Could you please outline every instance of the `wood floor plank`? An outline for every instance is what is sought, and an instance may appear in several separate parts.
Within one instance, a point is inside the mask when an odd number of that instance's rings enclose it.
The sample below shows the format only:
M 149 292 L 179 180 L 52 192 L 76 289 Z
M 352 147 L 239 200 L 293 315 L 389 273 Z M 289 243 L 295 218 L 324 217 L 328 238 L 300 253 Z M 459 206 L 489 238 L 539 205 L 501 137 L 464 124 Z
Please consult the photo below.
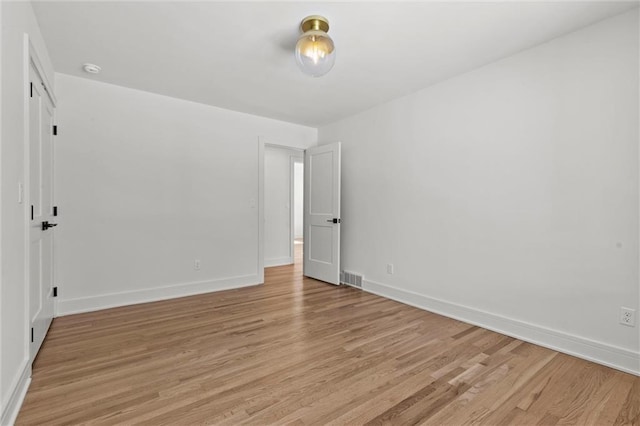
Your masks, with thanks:
M 302 277 L 300 263 L 267 269 L 264 285 L 56 318 L 34 366 L 32 382 L 16 423 L 22 425 L 102 424 L 189 425 L 193 424 L 248 425 L 287 424 L 295 425 L 414 424 L 448 425 L 469 424 L 541 424 L 640 425 L 640 378 L 351 288 L 337 287 Z

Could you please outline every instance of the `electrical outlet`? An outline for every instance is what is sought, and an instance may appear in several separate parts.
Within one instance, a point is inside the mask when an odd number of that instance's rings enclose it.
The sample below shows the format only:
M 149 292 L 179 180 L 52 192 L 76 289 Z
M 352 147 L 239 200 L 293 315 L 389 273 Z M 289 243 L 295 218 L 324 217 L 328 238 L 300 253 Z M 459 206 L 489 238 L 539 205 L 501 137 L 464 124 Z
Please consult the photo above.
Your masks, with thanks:
M 387 273 L 389 274 L 393 274 L 394 272 L 394 265 L 392 264 L 387 264 Z
M 194 262 L 194 270 L 199 271 L 201 268 L 201 263 L 200 259 L 195 259 Z
M 619 322 L 624 325 L 634 327 L 635 325 L 635 310 L 630 308 L 622 307 L 621 306 L 620 313 L 620 318 Z

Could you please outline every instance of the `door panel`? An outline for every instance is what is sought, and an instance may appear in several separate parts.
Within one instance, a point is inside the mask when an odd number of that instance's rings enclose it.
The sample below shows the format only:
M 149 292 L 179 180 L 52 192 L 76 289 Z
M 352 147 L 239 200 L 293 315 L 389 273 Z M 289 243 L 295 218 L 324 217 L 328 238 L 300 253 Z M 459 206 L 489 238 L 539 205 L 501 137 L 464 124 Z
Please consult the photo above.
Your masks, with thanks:
M 333 167 L 333 161 L 334 153 L 332 151 L 316 154 L 312 154 L 312 158 L 313 164 L 310 168 L 310 190 L 312 195 L 310 199 L 309 210 L 310 214 L 315 215 L 333 215 L 333 199 L 332 195 L 333 189 L 332 181 L 334 172 Z
M 341 165 L 340 150 L 340 142 L 307 149 L 305 153 L 305 185 L 304 202 L 305 206 L 304 259 L 304 275 L 312 278 L 339 285 L 340 269 L 340 169 Z
M 333 263 L 333 230 L 331 225 L 327 226 L 324 225 L 320 226 L 310 226 L 309 238 L 310 242 L 314 242 L 310 245 L 309 252 L 309 258 L 311 261 L 329 264 Z
M 32 332 L 30 350 L 31 361 L 33 361 L 45 337 L 53 317 L 53 227 L 43 231 L 42 221 L 52 222 L 53 200 L 53 107 L 40 78 L 32 65 L 30 71 L 30 78 L 32 85 L 29 101 L 29 198 L 33 214 L 30 218 L 29 235 L 29 303 Z

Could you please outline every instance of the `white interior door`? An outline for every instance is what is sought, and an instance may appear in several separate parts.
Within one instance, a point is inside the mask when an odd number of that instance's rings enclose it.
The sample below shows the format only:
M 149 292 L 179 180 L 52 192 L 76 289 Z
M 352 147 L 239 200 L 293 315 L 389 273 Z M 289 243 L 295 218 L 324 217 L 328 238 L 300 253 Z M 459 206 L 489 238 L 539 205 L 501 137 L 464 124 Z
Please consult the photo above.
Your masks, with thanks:
M 336 285 L 340 284 L 340 230 L 341 224 L 340 211 L 341 165 L 341 144 L 336 143 L 310 148 L 305 151 L 304 180 L 304 275 Z
M 31 335 L 30 354 L 32 363 L 41 346 L 53 317 L 53 229 L 42 224 L 51 224 L 53 217 L 53 111 L 53 105 L 39 76 L 32 65 L 30 71 L 30 79 L 31 83 L 29 103 L 29 198 L 30 202 L 29 251 L 29 309 L 31 324 Z

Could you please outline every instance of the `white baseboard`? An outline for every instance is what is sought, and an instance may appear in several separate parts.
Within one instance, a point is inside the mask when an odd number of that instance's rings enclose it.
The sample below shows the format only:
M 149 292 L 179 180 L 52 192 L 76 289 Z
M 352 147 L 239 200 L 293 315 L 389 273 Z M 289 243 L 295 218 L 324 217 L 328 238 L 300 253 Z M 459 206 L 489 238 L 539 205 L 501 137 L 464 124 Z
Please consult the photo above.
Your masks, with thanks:
M 264 262 L 264 267 L 273 267 L 278 266 L 289 265 L 294 263 L 294 261 L 292 257 L 285 257 L 283 258 L 269 259 L 265 259 Z
M 428 311 L 465 322 L 541 346 L 620 370 L 629 373 L 640 376 L 640 354 L 630 350 L 544 327 L 442 300 L 368 280 L 363 280 L 363 290 L 384 297 Z
M 259 275 L 250 275 L 195 282 L 184 283 L 168 286 L 86 297 L 66 300 L 60 299 L 57 305 L 57 315 L 61 316 L 94 311 L 117 307 L 157 301 L 231 289 L 261 284 Z
M 31 382 L 31 367 L 29 362 L 27 359 L 23 364 L 21 373 L 16 378 L 9 389 L 11 393 L 9 398 L 3 408 L 2 414 L 0 418 L 0 425 L 5 426 L 9 426 L 14 424 L 19 412 Z

